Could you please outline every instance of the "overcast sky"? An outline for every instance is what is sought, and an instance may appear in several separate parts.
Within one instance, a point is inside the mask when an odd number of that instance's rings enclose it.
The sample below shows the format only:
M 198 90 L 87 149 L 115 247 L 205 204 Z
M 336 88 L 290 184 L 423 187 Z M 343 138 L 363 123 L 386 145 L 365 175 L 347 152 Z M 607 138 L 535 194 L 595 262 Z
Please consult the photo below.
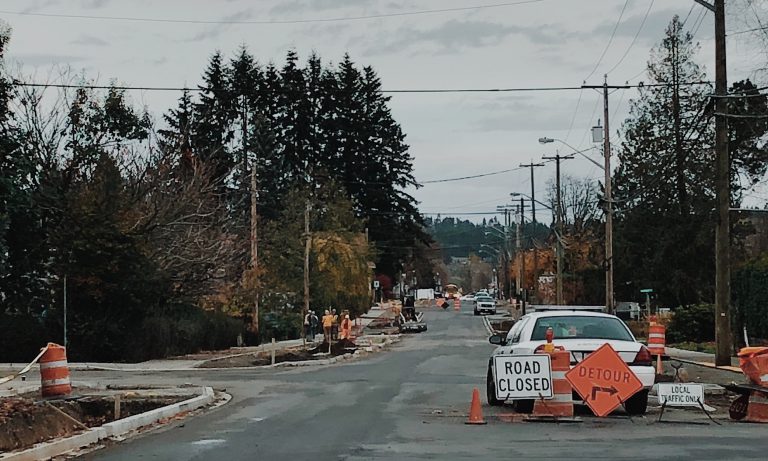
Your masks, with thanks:
M 218 49 L 230 56 L 244 43 L 262 64 L 271 60 L 281 65 L 287 50 L 294 48 L 304 60 L 313 49 L 326 61 L 338 62 L 346 51 L 360 65 L 372 65 L 379 73 L 386 89 L 539 87 L 602 84 L 602 75 L 610 69 L 609 84 L 642 81 L 650 49 L 661 39 L 665 28 L 675 14 L 688 19 L 686 25 L 701 44 L 699 60 L 712 78 L 714 67 L 713 16 L 691 0 L 655 0 L 641 30 L 639 29 L 652 0 L 625 0 L 549 0 L 471 10 L 353 20 L 291 24 L 197 24 L 61 18 L 10 14 L 14 12 L 211 21 L 278 21 L 341 18 L 496 4 L 501 0 L 122 0 L 3 0 L 0 15 L 14 28 L 8 57 L 24 63 L 26 71 L 43 78 L 52 65 L 67 65 L 105 83 L 112 79 L 131 86 L 196 86 L 211 54 Z M 391 105 L 396 119 L 402 124 L 415 161 L 415 176 L 421 181 L 458 177 L 515 168 L 518 164 L 570 149 L 561 145 L 539 145 L 537 139 L 542 136 L 562 139 L 577 148 L 592 147 L 589 130 L 602 116 L 601 96 L 593 90 L 554 92 L 430 94 L 393 94 Z M 424 213 L 484 212 L 508 201 L 510 191 L 530 192 L 529 171 L 516 171 L 484 178 L 426 185 L 414 193 Z M 729 77 L 730 81 L 750 76 L 759 56 L 748 34 L 729 40 Z M 133 102 L 147 105 L 157 114 L 174 105 L 179 94 L 133 91 Z M 629 100 L 637 95 L 635 90 L 619 90 L 611 96 L 611 127 L 617 129 L 626 116 Z M 579 157 L 563 164 L 563 173 L 598 179 L 602 172 L 587 160 Z M 536 192 L 543 199 L 546 184 L 554 175 L 553 163 L 536 170 Z M 745 27 L 743 22 L 730 21 L 729 31 Z

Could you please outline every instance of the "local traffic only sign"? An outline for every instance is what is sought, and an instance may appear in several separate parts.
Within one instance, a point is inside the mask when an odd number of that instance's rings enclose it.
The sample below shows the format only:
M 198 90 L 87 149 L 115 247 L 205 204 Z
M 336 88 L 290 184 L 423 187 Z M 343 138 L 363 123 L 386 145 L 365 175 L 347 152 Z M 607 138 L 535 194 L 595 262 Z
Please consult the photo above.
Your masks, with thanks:
M 607 342 L 566 373 L 565 377 L 597 416 L 606 416 L 643 387 L 641 382 L 615 350 Z
M 494 357 L 494 368 L 495 390 L 497 399 L 504 400 L 552 398 L 553 392 L 551 373 L 551 360 L 549 354 L 537 354 L 539 355 L 516 356 L 498 355 Z
M 698 407 L 703 405 L 704 401 L 704 394 L 702 384 L 680 383 L 658 383 L 658 391 L 659 403 L 666 406 L 694 406 Z

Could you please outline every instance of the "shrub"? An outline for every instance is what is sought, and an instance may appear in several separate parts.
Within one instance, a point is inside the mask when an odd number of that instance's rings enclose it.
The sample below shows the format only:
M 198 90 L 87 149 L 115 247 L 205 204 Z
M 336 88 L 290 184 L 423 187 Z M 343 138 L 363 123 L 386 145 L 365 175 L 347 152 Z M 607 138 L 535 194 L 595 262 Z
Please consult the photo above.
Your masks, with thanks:
M 136 334 L 132 344 L 129 348 L 125 358 L 132 361 L 139 361 L 176 355 L 195 353 L 203 350 L 222 349 L 236 345 L 238 336 L 243 332 L 243 322 L 219 312 L 205 311 L 193 306 L 175 308 L 172 312 L 152 316 L 144 319 L 140 331 Z
M 760 261 L 756 261 L 743 267 L 734 273 L 732 279 L 732 296 L 735 313 L 733 324 L 738 331 L 733 338 L 741 338 L 741 326 L 746 325 L 750 336 L 760 338 L 768 338 L 768 257 Z
M 699 305 L 683 306 L 679 307 L 674 310 L 666 332 L 666 342 L 671 343 L 694 342 L 706 342 L 714 340 L 715 328 L 714 322 L 715 318 L 714 304 L 701 304 Z

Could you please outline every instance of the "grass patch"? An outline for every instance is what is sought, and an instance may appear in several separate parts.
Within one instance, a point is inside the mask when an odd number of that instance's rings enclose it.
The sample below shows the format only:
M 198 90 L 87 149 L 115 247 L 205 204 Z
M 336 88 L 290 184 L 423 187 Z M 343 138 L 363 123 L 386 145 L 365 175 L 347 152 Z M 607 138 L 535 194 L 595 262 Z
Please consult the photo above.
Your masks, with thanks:
M 683 342 L 671 344 L 667 345 L 670 347 L 686 350 L 699 352 L 710 353 L 715 353 L 716 349 L 716 342 L 702 342 L 700 343 L 688 341 L 687 342 Z

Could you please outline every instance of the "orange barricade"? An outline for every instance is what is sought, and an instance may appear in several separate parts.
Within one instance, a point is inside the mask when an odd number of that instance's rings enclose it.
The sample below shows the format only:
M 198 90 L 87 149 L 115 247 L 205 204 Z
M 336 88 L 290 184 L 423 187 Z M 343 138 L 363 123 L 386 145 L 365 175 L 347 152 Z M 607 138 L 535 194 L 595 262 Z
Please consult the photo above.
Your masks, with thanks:
M 71 386 L 65 348 L 55 343 L 48 343 L 47 349 L 40 359 L 41 388 L 43 397 L 67 395 L 71 393 Z
M 574 410 L 572 396 L 572 387 L 565 377 L 566 372 L 570 370 L 570 353 L 564 350 L 555 350 L 551 352 L 535 352 L 538 354 L 544 354 L 548 353 L 551 357 L 551 371 L 553 391 L 553 398 L 549 400 L 536 399 L 534 405 L 532 416 L 561 417 L 574 417 Z
M 738 354 L 741 369 L 753 384 L 768 387 L 768 347 L 745 347 L 740 350 Z
M 657 324 L 652 324 L 649 326 L 648 341 L 648 347 L 649 352 L 653 355 L 665 355 L 665 326 Z

